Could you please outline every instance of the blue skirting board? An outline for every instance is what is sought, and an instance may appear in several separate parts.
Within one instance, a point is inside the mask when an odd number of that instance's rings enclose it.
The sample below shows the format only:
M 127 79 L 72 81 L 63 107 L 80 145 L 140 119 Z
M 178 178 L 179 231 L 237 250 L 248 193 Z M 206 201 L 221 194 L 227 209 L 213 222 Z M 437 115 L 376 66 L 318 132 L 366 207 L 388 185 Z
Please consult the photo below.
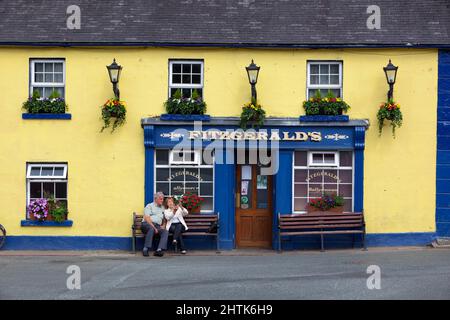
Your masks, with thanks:
M 131 250 L 132 241 L 132 237 L 107 237 L 85 236 L 8 236 L 3 250 Z M 411 246 L 424 246 L 429 244 L 437 237 L 433 231 L 428 233 L 400 233 L 378 234 L 368 234 L 366 237 L 368 247 Z M 311 249 L 320 250 L 320 237 L 300 237 L 295 237 L 283 238 L 282 250 Z M 342 248 L 351 249 L 353 237 L 346 235 L 331 235 L 325 237 L 325 249 Z M 198 237 L 192 238 L 186 237 L 185 242 L 188 249 L 196 249 L 215 250 L 215 240 L 210 237 Z M 229 241 L 220 241 L 220 250 L 229 250 L 233 249 L 233 244 Z M 139 238 L 137 242 L 137 250 L 141 250 L 143 243 L 143 239 Z M 355 237 L 355 248 L 361 245 L 360 237 Z M 274 250 L 278 247 L 274 242 Z

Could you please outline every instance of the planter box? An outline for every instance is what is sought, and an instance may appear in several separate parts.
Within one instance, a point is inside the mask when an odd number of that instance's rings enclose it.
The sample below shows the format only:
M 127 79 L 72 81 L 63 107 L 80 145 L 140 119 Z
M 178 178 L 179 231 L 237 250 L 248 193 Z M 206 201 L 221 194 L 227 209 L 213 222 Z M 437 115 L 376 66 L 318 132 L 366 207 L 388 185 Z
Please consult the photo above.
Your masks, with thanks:
M 211 119 L 210 115 L 190 115 L 172 114 L 163 114 L 160 116 L 160 120 L 163 121 L 210 121 Z
M 343 213 L 343 206 L 331 208 L 326 211 L 324 211 L 318 208 L 309 205 L 308 204 L 306 208 L 308 213 L 317 212 L 330 212 Z
M 71 120 L 72 117 L 70 113 L 63 113 L 59 114 L 49 113 L 23 113 L 22 115 L 22 119 L 27 120 Z
M 72 220 L 66 220 L 62 222 L 59 223 L 54 221 L 47 221 L 27 220 L 22 220 L 21 222 L 21 226 L 24 227 L 70 227 L 74 224 Z
M 347 115 L 304 115 L 299 117 L 300 122 L 348 122 L 349 120 L 349 116 Z

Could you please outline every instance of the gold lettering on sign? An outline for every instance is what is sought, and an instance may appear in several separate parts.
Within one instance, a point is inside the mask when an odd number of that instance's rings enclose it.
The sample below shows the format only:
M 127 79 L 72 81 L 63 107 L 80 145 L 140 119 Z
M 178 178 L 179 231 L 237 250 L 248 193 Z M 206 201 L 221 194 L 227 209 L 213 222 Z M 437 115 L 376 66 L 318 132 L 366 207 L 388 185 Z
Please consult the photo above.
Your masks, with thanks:
M 320 141 L 322 140 L 321 133 L 319 132 L 311 132 L 307 134 L 310 136 L 312 141 Z
M 290 141 L 296 140 L 296 137 L 294 136 L 290 137 L 289 134 L 289 132 L 283 132 L 283 140 Z
M 288 141 L 307 141 L 309 137 L 309 139 L 314 142 L 317 142 L 322 140 L 321 132 L 282 132 L 281 137 L 279 132 L 275 131 L 269 133 L 265 131 L 258 132 L 250 131 L 220 131 L 216 130 L 200 131 L 195 130 L 193 131 L 189 131 L 189 139 L 193 140 L 197 139 L 206 140 L 261 140 Z
M 301 141 L 307 141 L 308 139 L 308 134 L 307 134 L 304 132 L 297 132 L 295 133 L 296 139 L 296 140 Z
M 277 140 L 277 141 L 281 140 L 281 139 L 278 132 L 272 132 L 270 138 L 270 140 Z

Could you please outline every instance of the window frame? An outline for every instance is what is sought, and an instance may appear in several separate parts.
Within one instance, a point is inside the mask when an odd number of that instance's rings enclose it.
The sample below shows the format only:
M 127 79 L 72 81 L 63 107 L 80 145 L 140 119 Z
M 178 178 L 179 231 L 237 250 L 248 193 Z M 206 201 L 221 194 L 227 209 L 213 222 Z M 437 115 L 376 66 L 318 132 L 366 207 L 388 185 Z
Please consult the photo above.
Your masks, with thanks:
M 206 196 L 200 195 L 200 197 L 212 199 L 212 210 L 207 210 L 201 209 L 199 213 L 206 213 L 204 214 L 215 212 L 215 183 L 216 185 L 215 176 L 216 172 L 215 167 L 215 161 L 211 164 L 202 164 L 201 161 L 197 164 L 170 164 L 170 154 L 173 149 L 161 148 L 156 148 L 154 154 L 153 178 L 153 187 L 155 191 L 161 191 L 157 189 L 157 183 L 166 183 L 166 181 L 157 180 L 157 169 L 163 169 L 180 168 L 187 169 L 185 168 L 206 169 L 212 169 L 212 181 L 205 181 L 202 183 L 212 183 L 212 196 Z M 157 154 L 158 150 L 163 151 L 169 151 L 169 160 L 168 164 L 157 164 Z M 200 155 L 201 150 L 192 150 L 198 152 Z M 198 181 L 199 189 L 202 182 Z M 165 196 L 173 196 L 175 195 L 165 194 Z M 169 180 L 169 193 L 170 191 L 170 182 Z M 182 181 L 185 183 L 185 180 Z
M 310 167 L 339 167 L 339 159 L 340 161 L 339 155 L 339 151 L 308 151 L 307 158 L 307 166 Z M 334 163 L 314 163 L 313 158 L 314 154 L 323 154 L 321 155 L 329 154 L 333 154 L 334 156 Z
M 323 169 L 329 170 L 331 166 L 309 166 L 309 154 L 315 152 L 321 152 L 321 151 L 296 149 L 292 154 L 292 194 L 291 209 L 294 214 L 305 214 L 308 212 L 305 210 L 295 210 L 295 199 L 304 197 L 295 197 L 295 186 L 299 184 L 304 184 L 309 185 L 306 183 L 295 183 L 295 169 L 305 169 L 314 168 L 314 170 Z M 355 150 L 351 149 L 342 149 L 344 150 L 330 151 L 322 151 L 323 152 L 336 152 L 338 153 L 347 151 L 352 153 L 352 162 L 351 167 L 347 166 L 340 166 L 340 158 L 337 166 L 333 166 L 338 170 L 351 170 L 352 176 L 351 183 L 341 183 L 341 185 L 352 185 L 351 202 L 351 211 L 354 212 L 355 200 Z M 295 166 L 295 154 L 297 151 L 302 152 L 307 152 L 307 162 L 306 166 Z M 306 199 L 308 202 L 309 196 L 309 190 L 308 195 Z M 349 199 L 349 197 L 344 197 L 344 199 Z
M 340 98 L 344 99 L 343 98 L 343 61 L 339 60 L 308 60 L 307 63 L 307 75 L 306 96 L 307 100 L 310 98 L 309 93 L 310 90 L 319 89 L 340 89 Z M 324 64 L 335 64 L 339 65 L 339 84 L 337 85 L 328 84 L 328 85 L 315 84 L 311 84 L 311 73 L 310 69 L 311 65 L 321 65 Z
M 198 150 L 173 150 L 173 149 L 169 151 L 169 165 L 200 165 L 200 151 Z M 179 161 L 178 160 L 174 160 L 174 154 L 177 153 L 181 153 L 179 152 L 183 152 L 183 160 Z M 185 158 L 185 153 L 189 153 L 194 154 L 194 160 L 192 161 L 186 161 Z
M 169 59 L 169 76 L 168 95 L 169 99 L 172 96 L 171 89 L 202 89 L 202 99 L 204 95 L 204 59 Z M 181 84 L 173 83 L 173 64 L 200 64 L 200 84 Z M 192 75 L 192 71 L 190 74 Z
M 30 58 L 30 72 L 29 91 L 29 95 L 32 96 L 35 87 L 53 87 L 64 88 L 62 98 L 65 98 L 66 76 L 66 62 L 64 58 Z M 60 83 L 54 82 L 49 83 L 47 82 L 35 82 L 35 63 L 62 63 L 63 82 L 58 82 Z
M 26 208 L 28 207 L 30 202 L 31 196 L 31 188 L 30 183 L 34 182 L 41 183 L 66 183 L 66 198 L 56 198 L 56 186 L 54 187 L 55 195 L 56 200 L 65 200 L 68 206 L 68 163 L 27 163 L 26 166 Z M 61 176 L 53 177 L 55 176 L 41 177 L 33 177 L 29 174 L 33 166 L 44 167 L 56 167 L 65 166 L 64 173 L 65 179 Z M 26 210 L 26 218 L 29 219 L 28 210 Z

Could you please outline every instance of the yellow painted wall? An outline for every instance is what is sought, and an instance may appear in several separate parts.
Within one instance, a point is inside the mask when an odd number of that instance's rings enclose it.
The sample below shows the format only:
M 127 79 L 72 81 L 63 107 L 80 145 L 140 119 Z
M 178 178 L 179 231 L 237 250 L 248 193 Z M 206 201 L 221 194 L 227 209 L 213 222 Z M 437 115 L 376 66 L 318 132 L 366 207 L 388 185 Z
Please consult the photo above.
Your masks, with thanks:
M 153 48 L 0 48 L 1 77 L 0 124 L 0 221 L 11 235 L 75 235 L 130 236 L 131 211 L 142 211 L 144 192 L 144 160 L 143 131 L 140 125 L 141 118 L 161 114 L 168 90 L 168 58 L 201 58 L 205 60 L 205 81 L 204 97 L 211 116 L 239 116 L 242 104 L 249 100 L 250 89 L 244 67 L 253 59 L 261 68 L 257 89 L 259 101 L 265 108 L 269 116 L 298 116 L 304 112 L 301 105 L 306 93 L 306 60 L 343 60 L 344 98 L 352 107 L 349 114 L 352 118 L 368 118 L 372 122 L 366 138 L 364 203 L 368 233 L 431 232 L 435 230 L 435 169 L 437 82 L 437 50 L 400 49 L 378 50 L 355 49 L 327 50 L 184 49 Z M 69 183 L 68 190 L 70 217 L 75 223 L 71 228 L 40 228 L 20 227 L 20 221 L 25 218 L 26 190 L 26 161 L 67 161 L 69 165 Z M 71 121 L 39 120 L 21 120 L 21 105 L 28 98 L 29 58 L 66 58 L 66 99 L 73 117 Z M 128 105 L 127 123 L 113 134 L 107 132 L 101 133 L 100 105 L 113 94 L 105 66 L 115 57 L 124 68 L 120 82 L 121 97 Z M 389 127 L 378 137 L 376 114 L 378 106 L 386 97 L 387 87 L 382 67 L 386 65 L 389 58 L 400 67 L 394 94 L 404 112 L 404 126 L 398 130 L 396 140 L 392 138 Z

